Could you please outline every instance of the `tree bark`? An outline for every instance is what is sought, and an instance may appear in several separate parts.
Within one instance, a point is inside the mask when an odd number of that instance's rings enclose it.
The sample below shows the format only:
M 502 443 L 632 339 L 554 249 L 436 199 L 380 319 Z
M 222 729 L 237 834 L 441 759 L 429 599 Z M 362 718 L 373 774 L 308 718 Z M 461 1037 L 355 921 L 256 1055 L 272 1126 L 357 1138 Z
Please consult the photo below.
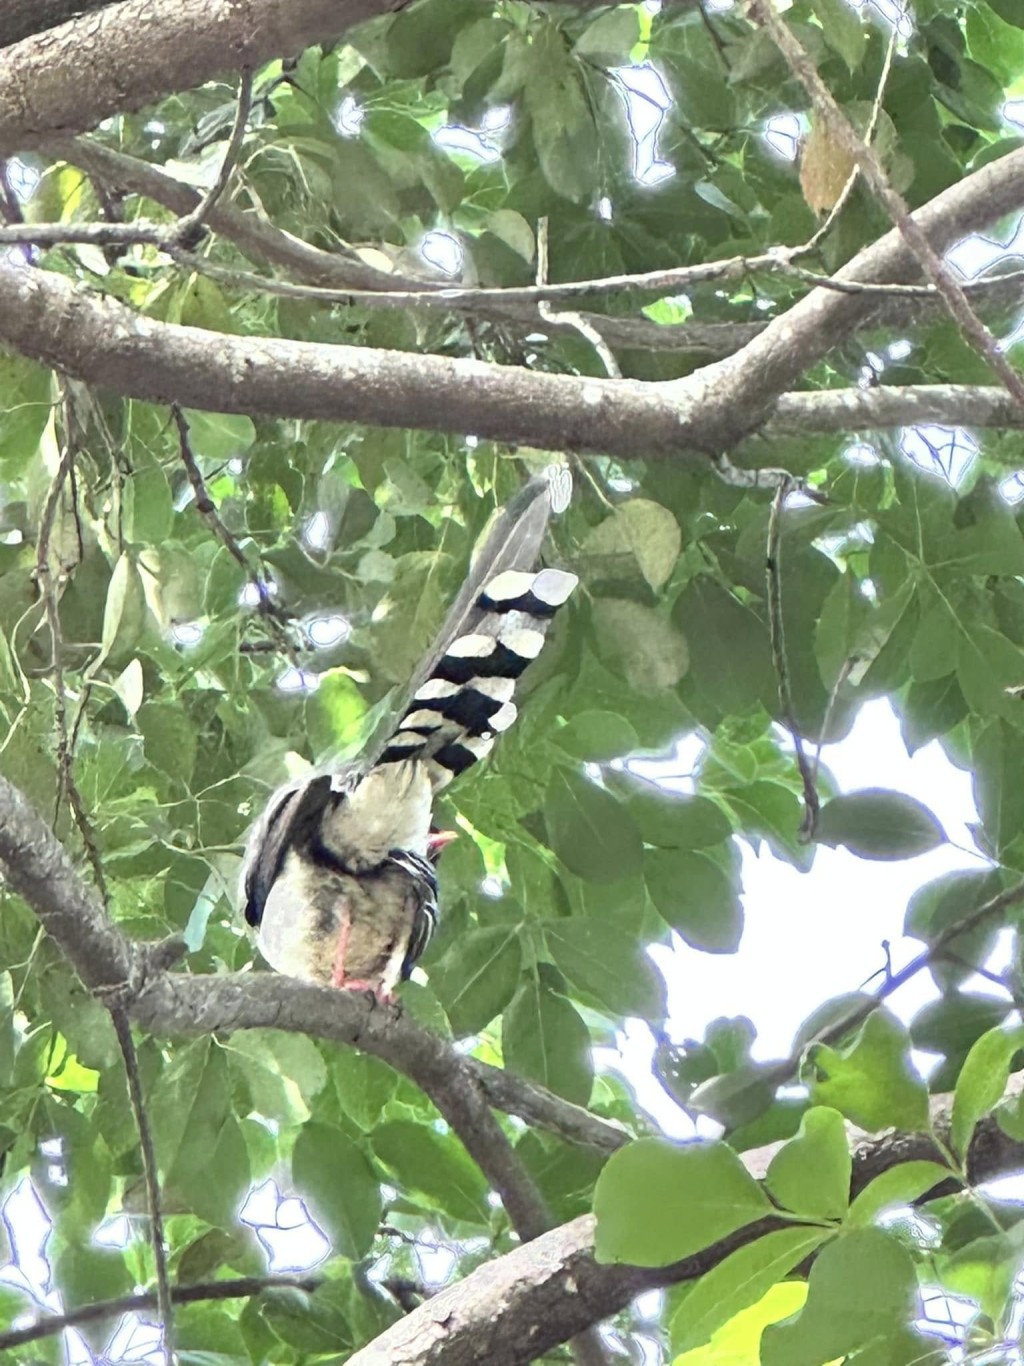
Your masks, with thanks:
M 86 131 L 110 115 L 138 110 L 171 93 L 191 89 L 215 77 L 233 76 L 243 67 L 256 67 L 273 58 L 292 56 L 313 43 L 338 37 L 357 23 L 397 7 L 394 0 L 230 0 L 123 0 L 17 42 L 0 53 L 0 158 L 36 148 L 48 138 Z

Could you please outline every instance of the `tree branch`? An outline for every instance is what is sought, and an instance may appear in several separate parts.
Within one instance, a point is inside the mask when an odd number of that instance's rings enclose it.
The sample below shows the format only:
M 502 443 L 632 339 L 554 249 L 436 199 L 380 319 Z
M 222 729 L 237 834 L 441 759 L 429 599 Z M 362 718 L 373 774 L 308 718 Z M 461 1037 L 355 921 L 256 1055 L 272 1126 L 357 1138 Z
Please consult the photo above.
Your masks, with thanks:
M 1019 429 L 1024 426 L 1024 412 L 1002 387 L 943 384 L 890 387 L 883 384 L 869 389 L 839 389 L 789 393 L 779 399 L 763 432 L 765 436 L 830 432 L 854 432 L 860 429 L 883 429 L 927 423 L 987 428 Z
M 474 361 L 270 339 L 246 339 L 157 322 L 56 275 L 9 265 L 0 268 L 0 336 L 22 353 L 126 395 L 213 410 L 430 428 L 571 451 L 595 451 L 619 456 L 678 457 L 700 451 L 718 453 L 759 428 L 786 387 L 872 313 L 871 297 L 814 290 L 735 355 L 675 382 L 648 384 L 533 372 Z M 1019 204 L 1024 188 L 1024 149 L 1017 149 L 944 192 L 918 213 L 921 225 L 939 247 Z M 913 278 L 918 267 L 896 230 L 859 254 L 836 278 L 876 280 Z
M 685 380 L 672 382 L 691 400 L 695 379 L 702 386 L 694 408 L 703 415 L 702 396 L 713 393 L 715 432 L 725 450 L 760 426 L 772 404 L 799 379 L 800 375 L 874 315 L 876 301 L 869 295 L 844 295 L 816 288 L 733 356 L 710 365 Z M 912 215 L 936 251 L 944 250 L 964 234 L 978 229 L 1024 203 L 1024 149 L 1019 149 L 979 169 L 946 190 Z M 897 282 L 919 279 L 919 266 L 900 233 L 895 228 L 859 253 L 835 275 L 834 279 Z
M 111 1300 L 100 1301 L 55 1314 L 46 1314 L 25 1327 L 0 1332 L 0 1352 L 62 1333 L 66 1329 L 156 1308 L 157 1292 L 141 1292 Z M 244 1277 L 170 1287 L 170 1297 L 175 1304 L 182 1304 L 250 1297 L 270 1288 L 296 1288 L 311 1293 L 323 1282 L 321 1277 L 302 1277 L 269 1274 L 261 1277 Z
M 524 1366 L 587 1322 L 596 1322 L 618 1311 L 642 1291 L 695 1280 L 723 1261 L 725 1257 L 776 1228 L 791 1226 L 776 1218 L 763 1219 L 686 1259 L 663 1267 L 643 1268 L 597 1263 L 594 1254 L 595 1220 L 587 1214 L 486 1265 L 431 1298 L 351 1357 L 347 1366 L 473 1366 L 483 1359 L 491 1366 Z M 883 1172 L 908 1161 L 942 1161 L 941 1152 L 928 1134 L 887 1134 L 879 1138 L 855 1138 L 851 1198 Z M 979 1123 L 970 1152 L 971 1182 L 979 1183 L 1021 1167 L 1024 1147 L 1004 1134 L 993 1117 Z M 948 1134 L 953 1099 L 947 1095 L 931 1099 L 932 1123 L 943 1142 Z M 781 1143 L 740 1155 L 752 1174 L 762 1174 Z
M 175 92 L 191 89 L 217 76 L 236 73 L 242 66 L 254 68 L 273 58 L 292 55 L 318 41 L 339 37 L 353 25 L 397 7 L 394 0 L 292 0 L 285 6 L 277 0 L 249 0 L 243 7 L 229 0 L 123 0 L 21 40 L 3 50 L 0 89 L 0 157 L 38 147 L 48 138 L 90 129 L 109 115 L 134 111 Z M 69 70 L 77 74 L 74 81 L 65 79 Z

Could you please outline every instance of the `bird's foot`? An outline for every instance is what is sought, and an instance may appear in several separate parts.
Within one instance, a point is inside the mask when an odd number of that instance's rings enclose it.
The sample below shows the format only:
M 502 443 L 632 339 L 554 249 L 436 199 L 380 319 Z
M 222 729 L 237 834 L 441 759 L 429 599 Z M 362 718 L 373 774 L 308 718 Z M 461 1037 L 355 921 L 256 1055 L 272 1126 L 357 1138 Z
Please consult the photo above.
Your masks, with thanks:
M 373 1004 L 393 1006 L 398 1000 L 393 992 L 383 990 L 380 985 L 366 979 L 348 978 L 341 974 L 335 976 L 333 984 L 336 988 L 356 992 L 363 992 L 369 995 Z

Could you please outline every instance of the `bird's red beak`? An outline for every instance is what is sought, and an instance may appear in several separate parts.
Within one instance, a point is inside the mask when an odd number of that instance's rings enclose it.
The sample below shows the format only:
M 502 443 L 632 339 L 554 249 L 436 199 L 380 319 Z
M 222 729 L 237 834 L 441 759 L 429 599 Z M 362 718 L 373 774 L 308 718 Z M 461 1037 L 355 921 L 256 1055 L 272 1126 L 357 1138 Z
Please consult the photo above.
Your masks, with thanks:
M 430 832 L 427 844 L 427 856 L 432 860 L 436 860 L 447 846 L 458 838 L 458 832 L 454 830 L 436 830 Z

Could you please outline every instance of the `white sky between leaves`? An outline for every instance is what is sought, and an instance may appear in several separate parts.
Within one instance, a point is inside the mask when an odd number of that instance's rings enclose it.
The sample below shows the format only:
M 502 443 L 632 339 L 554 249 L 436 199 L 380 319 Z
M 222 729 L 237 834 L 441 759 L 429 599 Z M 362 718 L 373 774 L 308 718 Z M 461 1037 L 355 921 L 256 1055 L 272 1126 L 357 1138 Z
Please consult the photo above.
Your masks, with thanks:
M 900 933 L 907 900 L 921 884 L 955 868 L 980 868 L 967 826 L 976 818 L 969 775 L 953 767 L 935 742 L 908 757 L 893 712 L 885 700 L 863 706 L 849 737 L 822 754 L 841 791 L 882 785 L 918 798 L 937 815 L 951 842 L 920 858 L 896 863 L 869 863 L 841 850 L 819 849 L 811 874 L 801 874 L 762 847 L 760 854 L 743 845 L 745 927 L 739 953 L 719 956 L 697 953 L 674 935 L 672 947 L 656 946 L 650 952 L 667 981 L 668 1032 L 675 1041 L 701 1037 L 710 1019 L 746 1013 L 757 1027 L 753 1056 L 763 1060 L 787 1054 L 796 1028 L 824 999 L 858 987 L 885 965 L 882 942 L 887 939 L 896 971 L 920 946 Z M 241 1215 L 256 1228 L 273 1270 L 306 1269 L 329 1255 L 329 1245 L 298 1201 L 269 1181 L 252 1190 Z M 61 1306 L 46 1254 L 50 1220 L 27 1177 L 5 1201 L 2 1214 L 13 1260 L 0 1269 L 0 1279 L 21 1286 L 52 1310 Z M 672 1138 L 688 1139 L 715 1128 L 693 1124 L 653 1078 L 650 1067 L 653 1040 L 646 1025 L 628 1021 L 617 1050 L 595 1049 L 598 1065 L 623 1072 L 639 1102 Z M 634 139 L 634 174 L 651 185 L 673 173 L 657 156 L 657 137 L 671 98 L 657 70 L 648 63 L 618 72 Z M 143 1318 L 130 1314 L 113 1330 L 103 1354 L 106 1363 L 158 1362 L 156 1330 Z M 976 234 L 953 247 L 947 258 L 969 279 L 1002 258 L 1024 252 L 1024 220 L 1004 244 Z M 945 470 L 955 479 L 965 471 L 974 447 L 966 433 L 907 432 L 904 453 L 929 469 L 937 466 L 927 444 L 951 444 Z M 506 117 L 494 110 L 482 131 L 448 127 L 435 134 L 439 144 L 486 160 L 498 158 Z M 642 767 L 676 790 L 691 790 L 687 778 L 701 750 L 698 737 L 683 737 L 672 759 Z M 805 121 L 783 110 L 765 126 L 765 140 L 783 157 L 793 159 Z M 437 1285 L 451 1274 L 455 1257 L 426 1233 L 419 1256 L 425 1281 Z M 938 993 L 925 973 L 890 998 L 889 1007 L 906 1020 Z M 457 272 L 462 261 L 456 240 L 440 230 L 424 238 L 423 255 L 440 269 Z M 310 622 L 310 642 L 319 648 L 337 644 L 348 630 L 343 618 L 332 616 Z M 65 1333 L 68 1366 L 91 1366 L 95 1360 L 79 1333 Z M 108 1219 L 97 1241 L 123 1246 L 131 1231 L 125 1215 Z M 339 107 L 338 128 L 347 137 L 358 133 L 362 112 L 348 96 Z M 873 9 L 890 23 L 902 16 L 898 0 L 846 0 L 857 9 Z M 319 515 L 305 535 L 312 549 L 327 549 L 327 519 Z M 1024 126 L 1024 99 L 1007 101 L 1006 121 Z M 293 679 L 287 674 L 280 681 L 286 689 L 315 686 L 315 674 Z M 657 1344 L 645 1339 L 641 1344 L 645 1363 L 657 1360 Z M 996 994 L 999 988 L 976 977 L 968 988 Z M 1004 966 L 1005 946 L 988 963 L 994 971 Z M 710 0 L 710 10 L 731 9 L 733 0 Z M 607 220 L 615 207 L 604 200 L 596 209 Z M 54 1174 L 60 1174 L 59 1151 L 53 1150 Z M 872 357 L 871 368 L 884 368 L 884 359 Z

